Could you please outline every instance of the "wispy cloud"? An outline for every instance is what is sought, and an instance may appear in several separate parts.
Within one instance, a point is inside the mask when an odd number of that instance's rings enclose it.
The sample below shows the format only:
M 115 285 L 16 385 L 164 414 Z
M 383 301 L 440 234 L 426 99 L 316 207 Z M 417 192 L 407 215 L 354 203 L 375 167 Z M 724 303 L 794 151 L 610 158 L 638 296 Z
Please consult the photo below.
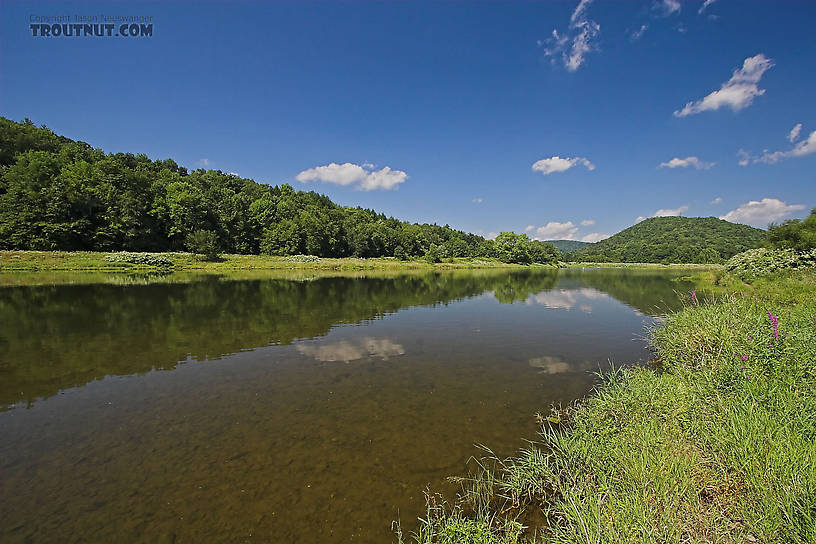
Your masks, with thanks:
M 636 41 L 640 39 L 644 34 L 648 28 L 648 24 L 642 24 L 640 28 L 638 30 L 631 32 L 630 37 L 631 41 Z
M 705 0 L 701 6 L 698 11 L 698 14 L 702 14 L 708 7 L 716 1 L 717 0 Z
M 480 204 L 483 202 L 483 198 L 473 198 L 471 203 Z
M 199 167 L 205 168 L 209 167 L 211 163 L 210 159 L 206 158 L 200 158 L 197 163 Z
M 723 201 L 724 200 L 720 197 L 716 197 L 709 203 L 712 205 L 718 205 L 722 203 Z
M 655 10 L 662 16 L 667 17 L 671 15 L 680 11 L 682 6 L 679 0 L 659 0 L 653 4 Z
M 659 165 L 660 168 L 685 168 L 692 167 L 699 170 L 706 170 L 711 168 L 717 163 L 711 162 L 707 162 L 701 161 L 697 156 L 691 156 L 684 158 L 674 158 L 667 162 L 664 162 Z
M 789 217 L 796 212 L 806 209 L 806 205 L 789 205 L 780 200 L 772 198 L 764 198 L 759 201 L 750 201 L 727 213 L 719 218 L 732 222 L 764 227 L 776 220 Z
M 600 25 L 594 21 L 588 19 L 586 12 L 588 7 L 592 0 L 581 0 L 571 16 L 568 30 L 564 33 L 559 33 L 557 29 L 553 29 L 551 37 L 546 40 L 545 55 L 554 59 L 559 56 L 568 71 L 575 71 L 584 64 L 586 55 L 597 47 L 595 43 L 600 33 Z M 539 41 L 540 46 L 545 44 Z
M 585 219 L 580 222 L 581 226 L 591 226 L 595 224 L 595 220 L 593 219 Z
M 542 159 L 535 162 L 532 166 L 532 170 L 539 172 L 543 175 L 547 175 L 568 170 L 574 166 L 578 165 L 582 165 L 592 172 L 596 167 L 588 159 L 580 157 L 568 158 L 569 157 L 562 158 L 558 156 L 553 157 Z
M 302 171 L 296 176 L 296 180 L 303 183 L 314 182 L 321 182 L 334 184 L 342 186 L 353 186 L 356 190 L 369 191 L 378 189 L 389 190 L 397 188 L 399 184 L 405 182 L 408 176 L 404 171 L 394 170 L 387 166 L 379 170 L 370 170 L 371 164 L 360 165 L 349 163 L 339 164 L 335 162 L 328 165 L 315 167 Z
M 762 54 L 746 58 L 741 68 L 735 70 L 732 76 L 727 82 L 723 83 L 720 89 L 712 92 L 700 100 L 687 103 L 683 108 L 674 112 L 675 117 L 683 117 L 707 111 L 717 110 L 723 107 L 729 107 L 734 111 L 738 111 L 750 106 L 755 97 L 763 95 L 766 90 L 758 88 L 758 83 L 765 72 L 773 66 L 773 62 Z
M 756 163 L 775 164 L 785 159 L 801 157 L 816 153 L 816 130 L 810 133 L 807 139 L 798 141 L 792 148 L 788 150 L 771 152 L 766 149 L 760 156 L 753 156 L 741 148 L 738 152 L 739 159 L 739 165 L 746 166 L 751 162 Z M 788 137 L 789 141 L 793 142 L 798 139 L 802 126 L 800 122 L 791 131 Z
M 792 143 L 796 141 L 799 137 L 802 127 L 802 123 L 797 123 L 791 130 L 788 136 L 788 140 Z

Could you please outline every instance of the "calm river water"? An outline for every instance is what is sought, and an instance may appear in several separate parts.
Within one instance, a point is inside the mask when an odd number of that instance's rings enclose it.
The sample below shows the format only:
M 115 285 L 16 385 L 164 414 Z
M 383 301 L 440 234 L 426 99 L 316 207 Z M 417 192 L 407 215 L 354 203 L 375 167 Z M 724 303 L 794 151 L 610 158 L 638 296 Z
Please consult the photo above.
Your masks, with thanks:
M 362 543 L 391 541 L 390 522 L 399 516 L 408 531 L 423 508 L 423 488 L 453 492 L 445 477 L 464 473 L 477 442 L 509 455 L 537 433 L 534 412 L 587 395 L 595 380 L 594 372 L 614 364 L 635 364 L 649 359 L 644 337 L 655 316 L 679 306 L 678 294 L 691 288 L 665 272 L 606 270 L 570 270 L 558 272 L 465 272 L 357 277 L 328 276 L 270 277 L 167 276 L 157 278 L 73 275 L 69 285 L 58 274 L 50 285 L 27 285 L 33 276 L 0 276 L 0 542 L 221 542 Z

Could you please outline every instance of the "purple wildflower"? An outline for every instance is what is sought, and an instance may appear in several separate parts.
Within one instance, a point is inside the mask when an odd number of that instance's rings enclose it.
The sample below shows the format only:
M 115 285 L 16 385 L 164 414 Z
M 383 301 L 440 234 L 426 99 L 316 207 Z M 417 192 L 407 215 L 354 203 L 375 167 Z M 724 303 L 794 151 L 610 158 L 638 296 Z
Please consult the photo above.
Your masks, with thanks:
M 768 312 L 768 318 L 772 325 L 772 328 L 775 340 L 778 340 L 779 335 L 778 332 L 778 316 L 776 316 L 769 311 Z
M 693 290 L 691 294 L 691 297 L 692 303 L 697 303 L 697 297 L 696 290 Z
M 741 361 L 747 361 L 748 357 L 747 355 L 741 357 Z

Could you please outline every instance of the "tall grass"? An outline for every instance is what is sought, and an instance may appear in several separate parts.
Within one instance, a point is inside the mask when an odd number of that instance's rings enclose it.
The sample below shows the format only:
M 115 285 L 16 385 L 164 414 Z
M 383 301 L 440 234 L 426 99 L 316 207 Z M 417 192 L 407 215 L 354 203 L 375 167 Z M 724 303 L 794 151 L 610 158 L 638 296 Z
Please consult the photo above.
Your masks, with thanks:
M 456 542 L 628 543 L 633 542 L 721 542 L 816 543 L 816 282 L 813 274 L 800 272 L 759 281 L 751 288 L 683 309 L 650 334 L 655 351 L 655 367 L 612 371 L 594 394 L 570 408 L 567 425 L 545 423 L 539 439 L 510 459 L 496 463 L 493 479 L 494 493 L 511 505 L 511 522 L 525 510 L 543 511 L 546 521 L 535 533 L 531 528 L 519 536 L 494 533 L 493 540 L 473 540 L 467 533 Z M 503 514 L 498 509 L 471 519 L 491 519 L 494 527 Z M 422 544 L 443 541 L 425 531 L 416 535 Z M 462 507 L 450 518 L 461 524 Z M 565 419 L 563 410 L 553 421 Z M 445 527 L 444 519 L 434 526 Z

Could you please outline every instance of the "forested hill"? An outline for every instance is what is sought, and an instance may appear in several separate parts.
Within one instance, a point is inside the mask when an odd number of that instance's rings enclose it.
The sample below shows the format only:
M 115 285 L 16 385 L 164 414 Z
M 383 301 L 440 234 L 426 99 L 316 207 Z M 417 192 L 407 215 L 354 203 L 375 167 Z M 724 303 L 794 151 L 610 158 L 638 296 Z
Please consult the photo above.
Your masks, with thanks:
M 329 257 L 424 257 L 434 261 L 449 257 L 487 257 L 515 263 L 554 262 L 559 254 L 553 245 L 531 240 L 525 235 L 503 233 L 493 240 L 438 225 L 406 223 L 368 209 L 340 207 L 327 197 L 313 192 L 296 191 L 289 185 L 269 186 L 216 170 L 188 170 L 172 160 L 152 160 L 143 154 L 109 153 L 56 134 L 27 120 L 19 123 L 0 117 L 0 249 L 134 251 L 191 250 L 203 240 L 210 240 L 222 252 L 249 254 L 265 253 L 277 255 L 306 254 Z
M 590 242 L 586 242 L 574 240 L 547 240 L 547 242 L 553 244 L 557 249 L 563 253 L 567 253 L 581 249 L 591 244 Z
M 712 217 L 704 218 L 692 218 L 691 217 L 657 217 L 644 220 L 608 238 L 569 254 L 570 260 L 598 262 L 701 263 L 719 262 L 765 241 L 766 232 L 746 225 L 736 224 Z

